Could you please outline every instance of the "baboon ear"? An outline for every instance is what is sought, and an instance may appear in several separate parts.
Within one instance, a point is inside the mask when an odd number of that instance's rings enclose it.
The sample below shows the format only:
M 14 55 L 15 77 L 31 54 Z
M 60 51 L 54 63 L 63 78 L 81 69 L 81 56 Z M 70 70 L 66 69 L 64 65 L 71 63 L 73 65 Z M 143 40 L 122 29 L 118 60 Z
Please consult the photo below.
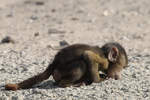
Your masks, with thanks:
M 112 47 L 108 54 L 108 57 L 109 61 L 114 62 L 117 60 L 119 53 L 119 51 L 117 47 Z

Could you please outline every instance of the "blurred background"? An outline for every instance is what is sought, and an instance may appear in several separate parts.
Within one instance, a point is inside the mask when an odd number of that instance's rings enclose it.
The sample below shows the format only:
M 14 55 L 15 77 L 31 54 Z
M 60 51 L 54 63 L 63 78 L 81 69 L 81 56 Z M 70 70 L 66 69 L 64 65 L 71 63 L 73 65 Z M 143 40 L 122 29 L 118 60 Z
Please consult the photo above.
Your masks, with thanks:
M 0 29 L 0 39 L 2 39 L 6 36 L 11 36 L 18 44 L 15 45 L 24 44 L 31 42 L 30 46 L 31 45 L 37 44 L 42 46 L 51 45 L 57 45 L 59 42 L 64 40 L 71 44 L 76 43 L 83 43 L 99 45 L 101 46 L 103 44 L 110 41 L 115 41 L 119 42 L 124 45 L 127 49 L 131 49 L 137 50 L 141 52 L 145 51 L 150 48 L 149 42 L 150 38 L 150 19 L 149 21 L 150 13 L 150 5 L 149 7 L 150 1 L 148 0 L 91 0 L 34 0 L 0 0 L 0 22 L 1 20 Z

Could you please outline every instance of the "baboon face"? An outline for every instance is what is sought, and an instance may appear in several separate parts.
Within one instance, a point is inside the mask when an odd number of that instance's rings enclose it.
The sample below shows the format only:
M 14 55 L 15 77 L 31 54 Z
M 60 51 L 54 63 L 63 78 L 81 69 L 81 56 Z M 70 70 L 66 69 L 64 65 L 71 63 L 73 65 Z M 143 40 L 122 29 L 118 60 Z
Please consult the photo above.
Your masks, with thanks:
M 116 80 L 120 79 L 121 77 L 121 71 L 114 68 L 110 68 L 107 73 L 108 77 L 108 78 L 112 78 Z

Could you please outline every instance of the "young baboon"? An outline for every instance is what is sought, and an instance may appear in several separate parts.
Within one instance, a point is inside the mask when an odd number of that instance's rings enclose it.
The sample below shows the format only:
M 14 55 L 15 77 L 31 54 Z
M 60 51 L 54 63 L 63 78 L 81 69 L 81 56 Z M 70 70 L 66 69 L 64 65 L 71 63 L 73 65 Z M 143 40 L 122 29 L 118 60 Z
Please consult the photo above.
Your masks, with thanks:
M 56 55 L 53 62 L 50 64 L 49 65 L 47 69 L 42 73 L 26 80 L 17 84 L 9 84 L 5 85 L 5 87 L 8 91 L 9 90 L 26 89 L 31 87 L 35 84 L 47 79 L 48 79 L 51 74 L 56 82 L 57 85 L 62 87 L 73 86 L 79 86 L 83 84 L 83 83 L 88 84 L 92 83 L 93 82 L 100 82 L 104 80 L 104 78 L 100 77 L 99 72 L 100 71 L 104 72 L 106 75 L 106 77 L 110 77 L 115 79 L 119 79 L 121 75 L 120 74 L 121 70 L 127 65 L 127 58 L 126 53 L 124 49 L 120 44 L 116 43 L 108 43 L 106 44 L 100 48 L 96 46 L 92 46 L 81 44 L 77 44 L 69 46 L 59 51 Z
M 59 51 L 56 55 L 53 61 L 43 73 L 40 73 L 40 74 L 21 82 L 17 84 L 7 84 L 5 85 L 5 89 L 10 90 L 26 89 L 31 87 L 35 84 L 47 79 L 48 79 L 51 74 L 58 85 L 62 87 L 66 87 L 68 86 L 91 82 L 99 82 L 103 80 L 99 75 L 98 69 L 101 69 L 106 70 L 108 67 L 108 61 L 103 52 L 100 48 L 93 46 L 86 45 L 82 44 L 76 44 L 67 47 Z M 92 66 L 94 67 L 91 67 Z M 99 68 L 100 67 L 102 68 Z

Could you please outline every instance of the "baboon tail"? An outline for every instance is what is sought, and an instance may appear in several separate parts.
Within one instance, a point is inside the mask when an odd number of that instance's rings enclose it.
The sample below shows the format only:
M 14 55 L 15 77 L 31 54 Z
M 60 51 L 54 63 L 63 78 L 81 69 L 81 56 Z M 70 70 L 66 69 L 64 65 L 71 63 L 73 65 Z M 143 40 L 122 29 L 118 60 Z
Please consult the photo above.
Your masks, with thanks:
M 49 78 L 53 71 L 53 67 L 51 63 L 46 70 L 42 73 L 39 74 L 32 77 L 17 84 L 6 84 L 5 87 L 6 90 L 11 90 L 26 89 L 33 87 L 32 86 L 45 80 Z

